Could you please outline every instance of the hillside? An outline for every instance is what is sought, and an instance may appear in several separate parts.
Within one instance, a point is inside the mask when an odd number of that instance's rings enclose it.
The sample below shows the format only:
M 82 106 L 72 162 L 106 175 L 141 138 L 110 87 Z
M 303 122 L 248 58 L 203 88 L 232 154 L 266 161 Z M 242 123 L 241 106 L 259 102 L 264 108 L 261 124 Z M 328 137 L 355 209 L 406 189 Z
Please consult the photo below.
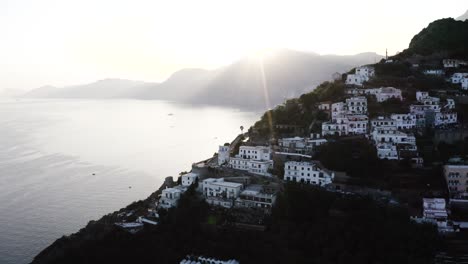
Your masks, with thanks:
M 468 21 L 461 21 L 451 18 L 447 18 L 434 21 L 413 37 L 409 45 L 409 47 L 397 56 L 398 58 L 411 56 L 416 54 L 425 56 L 437 54 L 447 57 L 468 58 L 468 38 Z
M 287 50 L 280 50 L 275 54 L 263 60 L 263 74 L 258 59 L 251 57 L 246 57 L 230 65 L 211 71 L 200 69 L 184 69 L 175 73 L 162 83 L 147 83 L 117 79 L 108 79 L 89 84 L 61 88 L 49 87 L 44 87 L 33 90 L 25 94 L 24 97 L 61 98 L 121 98 L 169 100 L 187 103 L 218 105 L 247 109 L 264 110 L 271 106 L 281 103 L 287 98 L 291 98 L 312 90 L 318 84 L 332 78 L 333 73 L 345 71 L 358 65 L 374 62 L 380 60 L 382 56 L 372 53 L 364 53 L 352 56 L 321 55 Z M 267 91 L 264 90 L 262 80 L 264 72 L 267 87 Z M 265 95 L 268 95 L 269 105 L 265 105 Z

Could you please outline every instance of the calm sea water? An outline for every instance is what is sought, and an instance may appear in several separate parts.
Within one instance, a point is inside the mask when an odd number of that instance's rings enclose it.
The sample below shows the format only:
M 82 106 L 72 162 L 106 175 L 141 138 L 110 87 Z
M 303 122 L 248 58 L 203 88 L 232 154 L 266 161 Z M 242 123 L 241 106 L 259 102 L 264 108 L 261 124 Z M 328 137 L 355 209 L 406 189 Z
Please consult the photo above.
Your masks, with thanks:
M 258 114 L 223 108 L 191 106 L 159 101 L 113 100 L 14 100 L 0 101 L 0 263 L 5 264 L 29 263 L 33 257 L 57 238 L 77 231 L 91 220 L 121 208 L 133 201 L 145 198 L 159 187 L 166 176 L 175 176 L 182 171 L 189 170 L 192 162 L 212 156 L 218 146 L 233 139 L 240 131 L 239 126 L 250 127 L 258 118 Z

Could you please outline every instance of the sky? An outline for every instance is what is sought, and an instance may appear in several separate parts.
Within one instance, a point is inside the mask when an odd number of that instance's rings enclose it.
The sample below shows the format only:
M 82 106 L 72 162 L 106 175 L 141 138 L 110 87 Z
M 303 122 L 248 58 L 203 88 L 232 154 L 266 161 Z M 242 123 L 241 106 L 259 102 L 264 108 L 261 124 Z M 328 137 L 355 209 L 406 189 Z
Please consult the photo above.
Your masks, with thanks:
M 390 56 L 406 48 L 412 37 L 431 22 L 440 18 L 461 16 L 468 8 L 467 0 L 429 0 L 419 1 L 397 0 L 311 1 L 199 0 L 182 1 L 178 0 L 78 0 L 0 0 L 0 89 L 21 89 L 26 90 L 46 85 L 62 86 L 87 83 L 106 78 L 118 78 L 157 82 L 165 80 L 172 73 L 183 68 L 198 68 L 213 69 L 230 63 L 249 54 L 254 54 L 265 49 L 285 48 L 322 54 L 350 55 L 365 52 L 384 54 L 387 47 Z

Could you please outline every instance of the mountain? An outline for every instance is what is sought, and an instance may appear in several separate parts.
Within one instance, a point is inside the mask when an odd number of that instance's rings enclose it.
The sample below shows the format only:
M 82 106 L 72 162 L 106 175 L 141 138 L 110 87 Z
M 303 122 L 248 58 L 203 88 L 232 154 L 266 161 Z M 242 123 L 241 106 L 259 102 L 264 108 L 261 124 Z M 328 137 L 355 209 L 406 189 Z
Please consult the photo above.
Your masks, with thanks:
M 468 9 L 464 14 L 457 18 L 455 19 L 458 20 L 464 21 L 468 19 Z
M 60 88 L 52 86 L 44 86 L 30 91 L 24 94 L 23 97 L 34 98 L 97 98 L 101 99 L 108 98 L 131 98 L 135 96 L 133 95 L 142 89 L 146 89 L 149 85 L 157 85 L 138 81 L 119 79 L 104 79 L 89 84 L 81 85 L 77 85 Z
M 468 20 L 462 21 L 456 20 L 452 18 L 447 18 L 434 21 L 412 38 L 408 48 L 398 55 L 397 57 L 405 57 L 417 54 L 425 56 L 436 54 L 443 54 L 443 56 L 447 57 L 468 58 Z
M 261 110 L 282 102 L 287 98 L 293 97 L 312 90 L 321 82 L 332 79 L 332 75 L 337 72 L 343 72 L 356 66 L 375 62 L 380 60 L 382 56 L 372 53 L 364 53 L 351 56 L 323 55 L 287 50 L 279 50 L 262 59 L 264 63 L 260 64 L 259 58 L 254 56 L 246 57 L 230 65 L 213 70 L 193 69 L 185 69 L 175 72 L 165 81 L 161 83 L 147 83 L 118 79 L 108 79 L 89 84 L 61 88 L 49 87 L 42 87 L 26 93 L 24 97 L 83 98 L 124 98 L 170 100 L 188 103 L 218 105 Z M 263 86 L 263 75 L 265 79 L 266 90 Z M 268 98 L 268 105 L 265 98 Z
M 342 72 L 359 65 L 366 64 L 380 60 L 382 56 L 372 53 L 365 53 L 352 56 L 320 55 L 287 50 L 282 50 L 264 58 L 263 64 L 256 58 L 245 58 L 229 66 L 214 72 L 214 77 L 205 85 L 201 91 L 191 98 L 191 102 L 210 104 L 229 105 L 248 108 L 266 109 L 282 102 L 287 98 L 291 98 L 312 90 L 321 82 L 332 79 L 333 73 Z

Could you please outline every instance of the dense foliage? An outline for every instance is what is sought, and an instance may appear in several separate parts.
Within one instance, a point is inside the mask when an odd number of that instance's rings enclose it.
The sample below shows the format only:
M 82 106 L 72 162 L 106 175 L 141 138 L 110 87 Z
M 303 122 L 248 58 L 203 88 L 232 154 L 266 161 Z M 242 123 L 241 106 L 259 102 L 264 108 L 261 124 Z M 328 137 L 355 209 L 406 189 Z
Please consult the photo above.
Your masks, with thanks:
M 79 248 L 69 247 L 57 259 L 41 262 L 39 258 L 36 263 L 177 263 L 187 254 L 198 254 L 225 259 L 236 258 L 242 263 L 372 263 L 431 263 L 435 250 L 440 246 L 434 227 L 411 223 L 404 209 L 384 204 L 379 204 L 368 198 L 355 196 L 344 196 L 306 185 L 290 184 L 286 186 L 284 194 L 278 197 L 277 204 L 274 208 L 272 220 L 266 231 L 255 231 L 235 228 L 228 223 L 212 220 L 213 211 L 191 191 L 182 198 L 178 208 L 168 212 L 160 226 L 146 229 L 134 236 L 118 229 L 103 238 L 87 242 Z
M 415 54 L 424 55 L 430 55 L 436 53 L 445 53 L 449 56 L 455 58 L 468 58 L 468 21 L 459 21 L 452 18 L 443 19 L 437 20 L 431 23 L 418 34 L 414 36 L 409 45 L 409 48 L 403 52 L 400 56 L 407 56 Z

